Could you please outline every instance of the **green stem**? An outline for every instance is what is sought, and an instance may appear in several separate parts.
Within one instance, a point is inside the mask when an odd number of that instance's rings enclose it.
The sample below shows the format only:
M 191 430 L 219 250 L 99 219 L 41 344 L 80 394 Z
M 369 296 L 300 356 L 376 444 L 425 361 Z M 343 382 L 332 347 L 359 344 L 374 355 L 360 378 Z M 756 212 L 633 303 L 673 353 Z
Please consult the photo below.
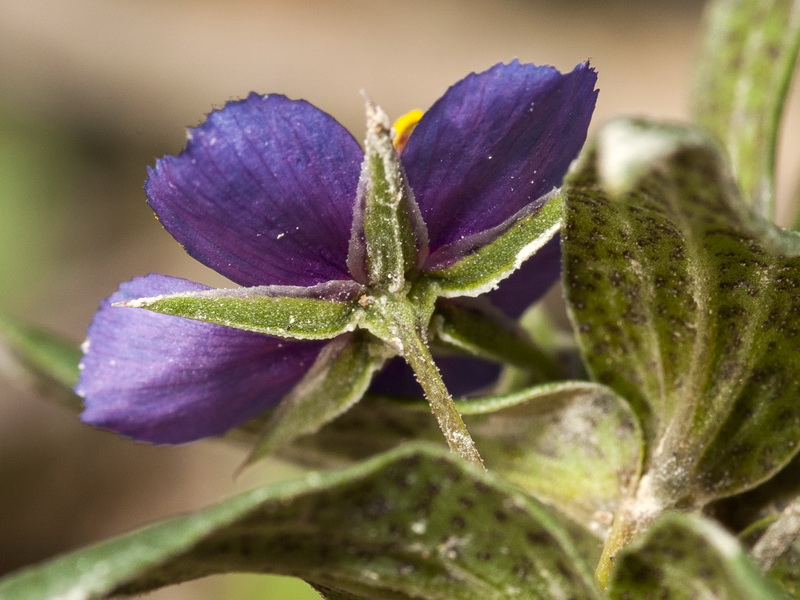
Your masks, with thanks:
M 442 432 L 451 450 L 467 461 L 484 468 L 483 462 L 473 440 L 456 408 L 430 352 L 427 337 L 427 328 L 433 309 L 433 301 L 417 298 L 413 302 L 404 294 L 386 295 L 379 299 L 364 297 L 364 304 L 366 308 L 362 325 L 403 357 L 414 372 Z
M 402 327 L 402 342 L 404 349 L 404 358 L 413 370 L 442 432 L 451 450 L 469 462 L 485 468 L 481 457 L 469 432 L 454 404 L 453 400 L 445 386 L 438 368 L 434 362 L 425 338 L 416 327 Z
M 665 501 L 656 484 L 652 473 L 646 473 L 640 480 L 634 494 L 622 502 L 615 516 L 612 528 L 602 550 L 602 554 L 595 573 L 596 580 L 602 589 L 606 589 L 611 577 L 615 560 L 620 551 L 629 544 L 631 540 L 645 530 L 662 514 L 671 507 L 675 506 L 674 501 Z
M 622 518 L 622 514 L 618 513 L 608 537 L 605 542 L 600 560 L 595 571 L 595 579 L 604 591 L 608 585 L 616 556 L 621 549 L 629 542 L 632 536 L 631 525 Z

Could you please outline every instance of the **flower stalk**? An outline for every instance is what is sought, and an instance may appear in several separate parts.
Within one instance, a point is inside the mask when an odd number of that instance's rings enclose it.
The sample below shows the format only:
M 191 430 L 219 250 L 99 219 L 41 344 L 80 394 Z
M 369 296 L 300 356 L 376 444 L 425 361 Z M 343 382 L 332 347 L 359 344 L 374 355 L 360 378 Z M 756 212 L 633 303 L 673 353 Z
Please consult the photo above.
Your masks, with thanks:
M 444 384 L 437 366 L 434 362 L 425 339 L 417 328 L 403 328 L 404 358 L 412 368 L 443 434 L 451 450 L 469 462 L 485 468 L 481 457 L 469 432 L 454 404 L 453 400 Z
M 602 589 L 606 589 L 609 583 L 617 555 L 625 547 L 639 534 L 647 529 L 654 521 L 668 510 L 675 507 L 676 503 L 674 499 L 666 497 L 654 484 L 654 477 L 652 473 L 647 473 L 642 477 L 634 494 L 623 502 L 615 516 L 612 528 L 605 542 L 599 562 L 595 572 L 595 578 Z
M 601 556 L 595 571 L 595 579 L 603 590 L 607 588 L 614 565 L 615 558 L 619 551 L 632 539 L 635 527 L 630 521 L 624 518 L 625 513 L 624 509 L 619 511 L 614 520 L 612 528 L 606 540 L 602 550 Z
M 384 297 L 373 303 L 368 312 L 369 317 L 367 327 L 371 333 L 393 347 L 405 360 L 414 372 L 416 379 L 420 385 L 441 430 L 451 450 L 462 458 L 485 469 L 484 464 L 475 444 L 460 415 L 434 361 L 429 348 L 425 320 L 418 318 L 419 311 L 411 300 L 405 297 L 397 297 L 390 300 Z

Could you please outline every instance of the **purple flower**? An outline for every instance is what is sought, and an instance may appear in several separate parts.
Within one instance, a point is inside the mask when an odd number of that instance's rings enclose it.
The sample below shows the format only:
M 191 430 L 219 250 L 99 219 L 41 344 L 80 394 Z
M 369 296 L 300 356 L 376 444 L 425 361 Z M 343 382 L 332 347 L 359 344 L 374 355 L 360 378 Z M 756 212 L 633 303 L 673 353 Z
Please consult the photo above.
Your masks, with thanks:
M 363 151 L 357 141 L 333 118 L 306 102 L 280 96 L 251 94 L 246 100 L 228 103 L 190 133 L 186 149 L 178 157 L 166 156 L 151 170 L 145 188 L 151 205 L 163 225 L 193 257 L 242 286 L 312 286 L 328 282 L 368 283 L 347 267 Z M 424 114 L 400 157 L 428 234 L 428 254 L 420 259 L 423 273 L 447 267 L 486 243 L 515 216 L 543 204 L 542 197 L 558 185 L 583 143 L 596 98 L 594 69 L 583 63 L 569 73 L 515 62 L 468 76 L 453 86 Z M 153 274 L 124 283 L 101 307 L 89 329 L 77 392 L 85 399 L 84 421 L 137 439 L 160 443 L 181 443 L 221 433 L 276 405 L 303 377 L 328 342 L 286 339 L 112 304 L 143 297 L 206 289 L 186 280 Z M 511 314 L 533 301 L 552 283 L 558 271 L 558 254 L 551 245 L 489 295 Z

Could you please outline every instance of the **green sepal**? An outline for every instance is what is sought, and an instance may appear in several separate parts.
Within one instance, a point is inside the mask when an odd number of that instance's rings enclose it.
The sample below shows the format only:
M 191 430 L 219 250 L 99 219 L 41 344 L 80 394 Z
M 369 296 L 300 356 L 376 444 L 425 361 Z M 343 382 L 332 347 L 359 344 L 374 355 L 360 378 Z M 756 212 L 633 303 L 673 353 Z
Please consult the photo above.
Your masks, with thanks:
M 735 538 L 709 520 L 695 515 L 672 513 L 663 516 L 643 535 L 617 556 L 608 590 L 611 600 L 695 600 L 701 598 L 711 600 L 787 600 L 780 592 L 757 568 Z
M 0 315 L 0 374 L 23 387 L 31 387 L 40 393 L 81 411 L 81 400 L 72 390 L 78 378 L 81 352 L 77 345 L 61 337 L 5 315 Z
M 427 253 L 427 231 L 412 192 L 407 182 L 404 170 L 392 143 L 390 123 L 387 116 L 379 107 L 367 100 L 367 132 L 365 142 L 365 155 L 356 199 L 352 234 L 348 258 L 348 267 L 358 280 L 368 284 L 374 292 L 396 293 L 404 288 L 407 273 L 416 268 Z
M 491 471 L 509 480 L 537 498 L 551 505 L 596 537 L 595 542 L 607 533 L 613 513 L 639 477 L 642 455 L 641 433 L 627 405 L 608 388 L 585 382 L 560 382 L 536 386 L 512 394 L 457 401 L 456 405 Z M 411 440 L 425 440 L 441 443 L 441 435 L 424 401 L 403 401 L 368 396 L 343 416 L 280 452 L 282 457 L 309 467 L 340 467 L 384 451 Z M 247 444 L 255 432 L 238 430 L 237 434 Z
M 142 308 L 156 312 L 279 337 L 310 340 L 329 339 L 355 329 L 362 315 L 357 297 L 363 292 L 362 286 L 351 281 L 334 281 L 310 287 L 278 286 L 265 286 L 230 289 L 215 289 L 199 292 L 179 293 L 132 300 L 114 305 L 135 308 Z
M 560 370 L 553 358 L 538 347 L 527 333 L 520 325 L 487 303 L 483 303 L 468 298 L 459 300 L 444 300 L 438 303 L 431 323 L 435 341 L 470 355 L 523 369 L 539 382 L 551 381 L 560 378 Z
M 651 507 L 700 506 L 717 498 L 743 491 L 770 477 L 792 458 L 800 446 L 800 423 L 797 336 L 800 331 L 800 236 L 779 229 L 746 209 L 714 144 L 703 133 L 690 128 L 621 119 L 604 127 L 565 183 L 566 206 L 563 238 L 564 282 L 570 313 L 585 360 L 595 380 L 608 385 L 629 401 L 643 425 L 649 455 L 647 469 L 651 474 L 640 498 Z
M 707 7 L 705 39 L 694 94 L 694 112 L 696 121 L 720 140 L 728 153 L 745 200 L 761 215 L 772 219 L 775 202 L 775 160 L 780 119 L 800 44 L 800 2 L 796 0 L 716 0 Z
M 334 598 L 390 598 L 398 600 L 502 600 L 515 595 L 532 599 L 599 600 L 600 596 L 589 571 L 564 530 L 544 506 L 497 477 L 480 471 L 438 448 L 414 444 L 339 472 L 313 473 L 301 479 L 247 492 L 196 514 L 167 521 L 11 575 L 0 582 L 0 598 L 88 600 L 118 594 L 133 594 L 211 574 L 227 572 L 268 572 L 298 576 L 314 585 L 336 591 Z
M 465 249 L 465 256 L 446 268 L 426 272 L 421 279 L 429 285 L 436 286 L 438 295 L 446 297 L 467 296 L 477 296 L 493 289 L 504 279 L 520 267 L 523 262 L 531 256 L 558 233 L 561 221 L 562 201 L 560 194 L 555 193 L 538 210 L 521 215 L 517 215 L 507 222 L 490 231 L 483 233 L 481 237 L 491 241 L 474 249 Z
M 388 349 L 363 332 L 342 335 L 326 345 L 309 371 L 271 414 L 258 442 L 247 460 L 249 464 L 282 448 L 301 436 L 314 433 L 325 424 L 339 416 L 360 400 L 367 389 L 375 372 L 380 368 L 389 356 Z

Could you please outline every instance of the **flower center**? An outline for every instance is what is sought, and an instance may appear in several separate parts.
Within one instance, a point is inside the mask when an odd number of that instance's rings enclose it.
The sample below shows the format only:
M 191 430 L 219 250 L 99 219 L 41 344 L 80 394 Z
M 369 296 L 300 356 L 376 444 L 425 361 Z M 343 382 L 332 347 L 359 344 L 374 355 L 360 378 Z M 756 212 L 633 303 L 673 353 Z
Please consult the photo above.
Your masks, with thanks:
M 398 155 L 401 154 L 412 132 L 423 115 L 421 110 L 415 109 L 398 118 L 393 125 L 393 144 Z

